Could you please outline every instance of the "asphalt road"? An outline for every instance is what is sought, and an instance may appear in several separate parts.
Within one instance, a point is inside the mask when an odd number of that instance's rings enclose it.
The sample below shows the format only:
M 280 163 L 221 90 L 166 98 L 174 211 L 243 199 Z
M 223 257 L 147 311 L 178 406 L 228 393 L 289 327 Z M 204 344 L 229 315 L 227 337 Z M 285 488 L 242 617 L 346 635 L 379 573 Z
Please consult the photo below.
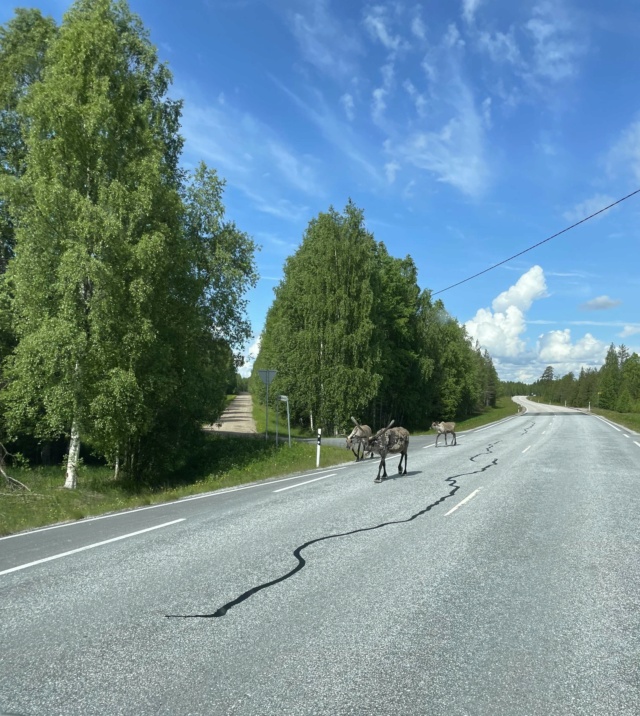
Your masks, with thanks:
M 531 405 L 529 413 L 459 436 L 457 446 L 433 448 L 433 438 L 412 438 L 407 475 L 374 485 L 378 462 L 373 460 L 116 515 L 0 539 L 0 712 L 33 716 L 141 716 L 415 714 L 434 716 L 639 716 L 640 707 L 640 437 L 592 415 Z

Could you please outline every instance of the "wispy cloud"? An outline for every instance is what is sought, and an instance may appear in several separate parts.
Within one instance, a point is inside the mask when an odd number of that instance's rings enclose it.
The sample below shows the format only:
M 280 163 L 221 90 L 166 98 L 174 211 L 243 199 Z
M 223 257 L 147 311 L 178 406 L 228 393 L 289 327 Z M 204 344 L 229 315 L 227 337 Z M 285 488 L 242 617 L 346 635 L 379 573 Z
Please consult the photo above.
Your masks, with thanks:
M 582 220 L 602 210 L 616 201 L 613 197 L 603 194 L 596 194 L 591 197 L 579 203 L 572 208 L 563 213 L 563 217 L 568 221 L 574 223 Z M 610 213 L 612 210 L 598 214 L 595 218 L 601 218 Z
M 372 38 L 382 44 L 385 49 L 391 52 L 396 52 L 400 50 L 408 49 L 409 43 L 398 34 L 394 34 L 390 29 L 391 25 L 388 9 L 383 5 L 376 5 L 368 8 L 365 10 L 363 23 Z
M 298 43 L 301 52 L 305 60 L 324 73 L 337 77 L 352 76 L 357 65 L 357 58 L 362 50 L 359 38 L 352 28 L 345 28 L 331 12 L 328 0 L 303 0 L 298 11 L 290 14 L 289 19 L 291 30 Z
M 227 182 L 245 194 L 259 211 L 292 221 L 300 220 L 307 210 L 306 202 L 296 202 L 296 197 L 303 195 L 316 198 L 325 196 L 325 190 L 320 177 L 320 161 L 308 156 L 299 156 L 279 137 L 278 133 L 252 115 L 235 107 L 226 99 L 222 102 L 204 105 L 191 98 L 185 104 L 181 130 L 185 137 L 185 157 L 196 156 L 203 159 L 216 168 Z
M 462 14 L 465 21 L 469 23 L 473 23 L 475 19 L 475 15 L 478 8 L 481 3 L 481 0 L 462 0 Z
M 311 100 L 307 102 L 276 78 L 271 76 L 273 82 L 305 115 L 320 131 L 325 140 L 336 148 L 342 155 L 350 160 L 352 164 L 358 167 L 368 176 L 369 180 L 374 180 L 377 185 L 381 185 L 383 180 L 379 171 L 369 160 L 367 151 L 361 147 L 361 142 L 351 126 L 338 118 L 328 106 L 322 93 L 316 89 L 309 89 Z
M 620 337 L 625 338 L 634 335 L 640 334 L 640 324 L 634 325 L 625 325 L 623 331 L 618 334 Z
M 611 299 L 608 295 L 603 295 L 581 304 L 580 308 L 583 310 L 594 311 L 609 310 L 618 306 L 621 304 L 621 300 Z
M 344 107 L 345 113 L 349 121 L 353 121 L 355 117 L 355 104 L 353 96 L 349 93 L 346 93 L 341 96 L 340 101 L 343 107 Z
M 606 160 L 606 165 L 609 173 L 613 175 L 630 174 L 636 182 L 640 182 L 640 120 L 636 120 L 622 131 L 620 136 L 609 151 Z
M 391 159 L 426 172 L 439 182 L 451 185 L 466 195 L 476 197 L 483 194 L 491 177 L 485 146 L 490 104 L 481 102 L 478 108 L 473 93 L 462 69 L 465 45 L 456 26 L 449 24 L 438 47 L 433 47 L 423 62 L 424 75 L 424 89 L 416 86 L 416 81 L 408 79 L 402 85 L 414 103 L 418 117 L 414 124 L 406 124 L 388 138 L 385 147 Z M 427 106 L 434 110 L 428 116 L 426 110 Z M 446 82 L 439 80 L 446 77 Z
M 532 77 L 539 81 L 547 81 L 558 82 L 574 77 L 578 70 L 578 61 L 585 53 L 585 42 L 578 36 L 575 18 L 570 16 L 561 3 L 543 0 L 533 7 L 532 16 L 525 26 L 533 42 L 533 58 L 531 70 Z

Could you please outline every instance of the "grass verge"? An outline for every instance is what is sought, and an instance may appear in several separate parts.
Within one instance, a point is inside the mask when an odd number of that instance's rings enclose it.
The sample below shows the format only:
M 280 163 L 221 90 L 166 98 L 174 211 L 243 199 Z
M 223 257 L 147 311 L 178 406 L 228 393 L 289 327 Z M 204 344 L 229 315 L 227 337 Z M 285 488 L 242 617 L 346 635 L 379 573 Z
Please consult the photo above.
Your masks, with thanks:
M 110 512 L 175 500 L 191 495 L 313 469 L 316 464 L 316 445 L 298 442 L 277 447 L 273 441 L 207 434 L 204 438 L 202 448 L 194 458 L 192 465 L 174 476 L 156 484 L 142 484 L 113 479 L 113 472 L 105 467 L 82 466 L 79 472 L 78 487 L 74 490 L 63 489 L 64 471 L 61 467 L 26 469 L 11 468 L 8 473 L 30 488 L 31 492 L 19 491 L 7 492 L 5 488 L 0 494 L 0 536 L 61 522 L 77 520 Z M 349 461 L 344 448 L 323 446 L 321 454 L 321 467 L 327 467 Z
M 74 490 L 63 489 L 64 470 L 61 466 L 26 469 L 11 468 L 8 473 L 30 488 L 31 492 L 0 492 L 0 536 L 66 521 L 72 521 L 116 511 L 175 500 L 192 495 L 313 469 L 316 463 L 316 445 L 312 443 L 293 442 L 291 448 L 286 444 L 275 445 L 275 415 L 269 410 L 269 442 L 260 435 L 253 439 L 208 433 L 204 435 L 201 449 L 194 454 L 191 465 L 170 478 L 151 484 L 135 483 L 113 479 L 113 472 L 106 467 L 82 466 L 79 472 L 78 487 Z M 517 405 L 509 398 L 500 398 L 497 408 L 457 423 L 457 431 L 467 430 L 502 419 L 517 412 Z M 351 456 L 342 448 L 323 445 L 321 455 L 321 467 L 328 467 L 350 461 Z M 310 431 L 292 427 L 292 437 L 311 437 Z M 262 416 L 262 432 L 266 415 L 263 406 L 254 407 L 254 417 Z M 282 438 L 286 436 L 286 411 L 279 411 L 281 420 L 284 412 L 284 431 L 281 421 L 279 431 Z

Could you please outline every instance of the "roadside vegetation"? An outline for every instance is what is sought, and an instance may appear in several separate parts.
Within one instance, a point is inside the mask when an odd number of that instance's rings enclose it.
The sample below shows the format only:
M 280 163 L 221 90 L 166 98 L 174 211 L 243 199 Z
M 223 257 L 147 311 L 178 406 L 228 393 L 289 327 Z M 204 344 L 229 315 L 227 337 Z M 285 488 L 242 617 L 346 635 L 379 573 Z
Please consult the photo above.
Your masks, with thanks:
M 505 395 L 524 395 L 535 401 L 550 404 L 585 409 L 608 418 L 633 430 L 640 431 L 640 356 L 635 352 L 631 353 L 624 344 L 617 347 L 612 343 L 608 349 L 604 364 L 598 369 L 582 369 L 577 377 L 572 371 L 560 377 L 556 376 L 552 366 L 548 366 L 538 380 L 530 384 L 511 382 L 502 382 L 500 386 L 501 393 Z
M 274 416 L 270 415 L 269 441 L 265 440 L 263 434 L 253 437 L 237 437 L 206 433 L 193 460 L 179 473 L 153 481 L 115 479 L 113 470 L 103 465 L 79 464 L 77 488 L 69 491 L 61 487 L 64 465 L 53 467 L 16 467 L 9 469 L 10 475 L 27 486 L 29 490 L 4 491 L 0 496 L 0 536 L 57 523 L 78 520 L 111 512 L 167 502 L 193 495 L 314 469 L 316 462 L 316 442 L 302 442 L 299 438 L 312 437 L 298 427 L 291 448 L 283 442 L 276 448 Z M 517 405 L 509 398 L 500 398 L 496 409 L 487 409 L 481 414 L 457 423 L 457 431 L 464 431 L 502 419 L 517 412 Z M 344 448 L 322 445 L 320 468 L 352 461 L 352 456 Z M 263 410 L 262 426 L 264 431 L 264 405 L 253 408 L 256 420 Z M 283 429 L 279 427 L 280 439 L 286 438 L 286 415 Z
M 0 496 L 0 536 L 56 523 L 77 520 L 110 512 L 166 502 L 193 495 L 313 469 L 316 464 L 316 444 L 293 442 L 291 447 L 282 444 L 277 448 L 274 440 L 265 441 L 263 437 L 247 438 L 205 434 L 194 459 L 178 474 L 166 476 L 155 481 L 115 479 L 113 470 L 103 466 L 81 464 L 78 469 L 78 482 L 75 490 L 66 490 L 61 485 L 64 475 L 64 466 L 9 469 L 9 474 L 28 487 L 29 491 L 24 490 L 4 491 Z M 350 456 L 344 448 L 321 446 L 321 468 L 350 461 Z

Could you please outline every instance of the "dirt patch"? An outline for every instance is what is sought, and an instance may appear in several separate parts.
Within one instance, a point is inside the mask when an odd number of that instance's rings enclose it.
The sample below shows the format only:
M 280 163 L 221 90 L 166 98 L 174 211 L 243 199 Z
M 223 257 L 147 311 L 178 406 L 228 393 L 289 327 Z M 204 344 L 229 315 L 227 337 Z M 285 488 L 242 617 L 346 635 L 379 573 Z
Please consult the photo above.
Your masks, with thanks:
M 257 434 L 257 427 L 252 415 L 252 397 L 250 393 L 240 393 L 227 407 L 221 416 L 218 422 L 213 424 L 204 426 L 206 430 L 214 432 L 250 434 Z

